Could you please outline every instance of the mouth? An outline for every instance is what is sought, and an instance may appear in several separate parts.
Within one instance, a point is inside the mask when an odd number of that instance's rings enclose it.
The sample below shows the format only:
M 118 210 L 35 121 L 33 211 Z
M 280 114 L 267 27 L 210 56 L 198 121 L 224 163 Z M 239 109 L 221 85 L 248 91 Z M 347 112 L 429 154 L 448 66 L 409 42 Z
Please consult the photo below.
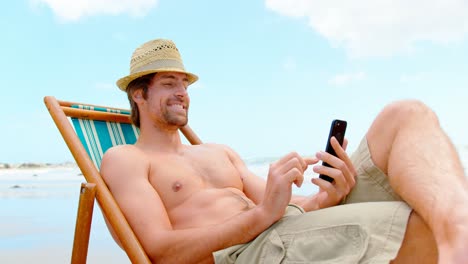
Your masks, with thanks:
M 170 103 L 172 104 L 168 104 L 168 107 L 172 110 L 176 112 L 182 112 L 186 113 L 185 112 L 187 108 L 188 107 L 181 103 Z
M 181 108 L 182 109 L 186 109 L 186 106 L 181 103 L 171 103 L 173 104 L 168 104 L 168 106 L 173 107 Z

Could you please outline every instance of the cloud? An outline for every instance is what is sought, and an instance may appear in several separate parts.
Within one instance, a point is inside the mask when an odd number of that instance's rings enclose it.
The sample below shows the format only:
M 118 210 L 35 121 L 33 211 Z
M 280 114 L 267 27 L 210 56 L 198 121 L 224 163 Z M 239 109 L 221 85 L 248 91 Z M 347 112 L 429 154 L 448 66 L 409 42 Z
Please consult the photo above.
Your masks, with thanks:
M 157 5 L 158 0 L 30 0 L 33 5 L 45 5 L 52 9 L 53 13 L 62 21 L 69 22 L 77 21 L 82 18 L 87 16 L 104 15 L 117 15 L 126 13 L 132 16 L 143 16 L 147 14 L 149 10 Z
M 347 73 L 335 75 L 334 77 L 329 80 L 329 84 L 336 86 L 342 86 L 351 83 L 351 82 L 360 81 L 366 78 L 366 74 L 363 72 L 358 72 L 354 73 Z
M 282 15 L 297 18 L 304 18 L 308 20 L 308 25 L 331 42 L 334 46 L 343 47 L 351 57 L 388 56 L 412 52 L 419 43 L 426 42 L 441 44 L 446 44 L 463 41 L 468 34 L 468 1 L 464 0 L 357 0 L 350 1 L 346 0 L 265 0 L 266 7 Z

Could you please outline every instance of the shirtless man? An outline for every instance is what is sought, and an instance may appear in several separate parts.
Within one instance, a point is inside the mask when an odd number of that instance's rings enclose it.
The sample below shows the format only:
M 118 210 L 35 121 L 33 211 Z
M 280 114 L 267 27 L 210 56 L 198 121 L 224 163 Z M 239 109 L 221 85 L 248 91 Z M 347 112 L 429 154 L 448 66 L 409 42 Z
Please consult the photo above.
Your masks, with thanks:
M 322 152 L 311 158 L 302 157 L 296 153 L 290 153 L 271 165 L 266 181 L 252 174 L 237 154 L 227 146 L 212 144 L 182 145 L 178 129 L 187 124 L 189 104 L 188 86 L 197 80 L 196 76 L 186 71 L 174 42 L 167 40 L 153 40 L 137 48 L 132 56 L 130 74 L 117 82 L 118 86 L 127 93 L 132 109 L 132 122 L 140 127 L 141 133 L 135 145 L 124 145 L 112 148 L 103 156 L 101 172 L 109 188 L 151 260 L 160 263 L 228 263 L 236 261 L 240 263 L 278 263 L 283 260 L 304 261 L 334 260 L 341 263 L 355 263 L 360 262 L 387 263 L 392 260 L 397 263 L 468 263 L 468 197 L 466 177 L 454 147 L 441 129 L 434 113 L 421 103 L 414 101 L 396 102 L 384 108 L 374 121 L 357 152 L 350 158 L 345 151 L 346 142 L 342 148 L 335 139 L 330 140 L 338 157 Z M 331 164 L 332 168 L 314 165 L 313 171 L 335 178 L 333 184 L 316 178 L 311 181 L 320 187 L 320 192 L 307 198 L 292 195 L 292 184 L 302 186 L 304 170 L 320 161 Z M 310 243 L 310 248 L 294 249 Z M 342 236 L 339 230 L 345 230 Z

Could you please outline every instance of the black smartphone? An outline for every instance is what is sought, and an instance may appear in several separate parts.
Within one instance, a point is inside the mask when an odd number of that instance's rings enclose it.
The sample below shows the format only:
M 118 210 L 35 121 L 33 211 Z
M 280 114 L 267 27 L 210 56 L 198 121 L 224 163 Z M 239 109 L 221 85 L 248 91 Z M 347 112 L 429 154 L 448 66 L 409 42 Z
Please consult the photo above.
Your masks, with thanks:
M 343 143 L 347 125 L 347 121 L 341 120 L 337 119 L 333 120 L 331 125 L 329 135 L 327 141 L 326 148 L 326 152 L 327 152 L 335 156 L 337 156 L 330 142 L 331 137 L 335 137 L 338 141 L 341 146 L 343 146 Z M 329 182 L 333 182 L 335 180 L 334 179 L 326 175 L 319 174 L 320 178 Z M 332 166 L 325 162 L 324 161 L 321 165 L 330 167 Z

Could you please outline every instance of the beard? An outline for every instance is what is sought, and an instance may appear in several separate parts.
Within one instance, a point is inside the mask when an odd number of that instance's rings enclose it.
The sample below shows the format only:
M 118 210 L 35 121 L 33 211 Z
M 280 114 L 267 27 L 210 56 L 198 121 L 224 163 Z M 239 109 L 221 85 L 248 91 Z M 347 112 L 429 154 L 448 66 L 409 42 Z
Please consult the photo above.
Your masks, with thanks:
M 175 126 L 180 127 L 178 128 L 185 126 L 188 122 L 188 109 L 186 109 L 186 115 L 176 114 L 178 113 L 173 113 L 169 111 L 165 111 L 163 117 L 164 115 L 164 119 L 168 125 Z

